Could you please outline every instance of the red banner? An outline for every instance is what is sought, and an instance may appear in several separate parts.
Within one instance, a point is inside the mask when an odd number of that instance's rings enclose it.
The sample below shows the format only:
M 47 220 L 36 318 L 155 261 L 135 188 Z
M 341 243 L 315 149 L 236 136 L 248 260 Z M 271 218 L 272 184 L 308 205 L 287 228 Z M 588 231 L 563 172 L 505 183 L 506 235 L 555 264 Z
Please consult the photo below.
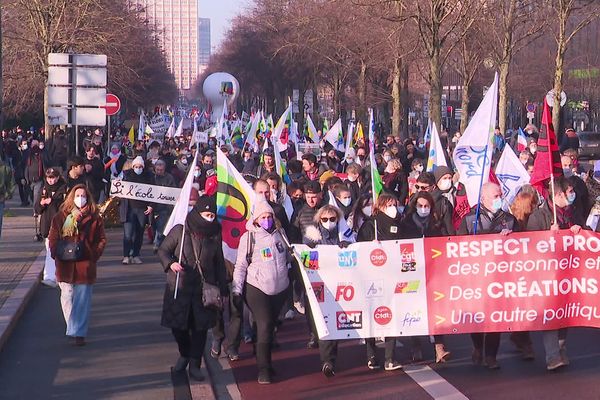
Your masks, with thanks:
M 425 238 L 425 249 L 428 312 L 430 334 L 442 334 L 476 332 L 496 332 L 546 330 L 575 326 L 600 327 L 600 301 L 598 280 L 600 276 L 600 235 L 585 230 L 575 235 L 568 231 L 514 233 L 507 236 L 489 235 Z

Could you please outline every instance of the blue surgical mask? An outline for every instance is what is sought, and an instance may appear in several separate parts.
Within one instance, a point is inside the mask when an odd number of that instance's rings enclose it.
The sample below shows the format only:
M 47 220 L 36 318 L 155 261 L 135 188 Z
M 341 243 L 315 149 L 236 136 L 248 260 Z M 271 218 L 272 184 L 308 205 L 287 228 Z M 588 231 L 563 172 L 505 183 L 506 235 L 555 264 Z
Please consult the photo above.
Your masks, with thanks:
M 143 170 L 143 168 L 139 167 L 134 167 L 133 169 L 136 174 L 138 175 L 142 174 Z
M 497 198 L 493 201 L 492 205 L 492 209 L 489 211 L 493 211 L 491 212 L 495 213 L 502 208 L 502 200 L 501 198 Z
M 574 203 L 574 202 L 576 198 L 576 193 L 574 192 L 572 192 L 567 195 L 567 200 L 570 206 L 571 205 Z

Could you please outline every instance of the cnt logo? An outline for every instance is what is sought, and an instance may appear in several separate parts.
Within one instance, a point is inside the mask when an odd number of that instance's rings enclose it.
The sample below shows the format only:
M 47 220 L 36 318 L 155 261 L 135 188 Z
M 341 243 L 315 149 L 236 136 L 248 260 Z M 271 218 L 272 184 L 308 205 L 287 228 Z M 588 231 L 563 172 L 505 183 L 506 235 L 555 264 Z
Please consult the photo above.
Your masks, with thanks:
M 302 251 L 300 257 L 304 268 L 311 270 L 319 270 L 319 260 L 318 251 Z
M 339 283 L 337 287 L 336 292 L 335 301 L 338 302 L 342 299 L 345 301 L 350 301 L 354 298 L 355 292 L 354 286 L 350 283 Z
M 357 252 L 354 250 L 350 251 L 343 251 L 338 253 L 338 263 L 339 267 L 346 268 L 356 267 L 357 265 Z
M 373 265 L 379 267 L 384 265 L 387 261 L 387 256 L 385 252 L 381 249 L 374 249 L 370 254 L 370 260 Z
M 418 280 L 414 280 L 416 281 L 411 281 L 399 282 L 397 283 L 395 288 L 394 293 L 398 294 L 417 293 L 420 286 L 420 281 Z
M 365 286 L 366 288 L 365 297 L 368 298 L 382 297 L 383 295 L 383 280 L 378 280 L 376 281 L 367 281 Z
M 386 325 L 391 321 L 392 317 L 392 312 L 390 308 L 386 306 L 380 306 L 375 310 L 374 315 L 374 321 L 380 325 Z
M 363 323 L 362 311 L 337 311 L 336 316 L 337 330 L 347 330 L 362 329 Z
M 311 282 L 312 287 L 318 302 L 321 303 L 325 302 L 324 297 L 325 293 L 324 282 Z

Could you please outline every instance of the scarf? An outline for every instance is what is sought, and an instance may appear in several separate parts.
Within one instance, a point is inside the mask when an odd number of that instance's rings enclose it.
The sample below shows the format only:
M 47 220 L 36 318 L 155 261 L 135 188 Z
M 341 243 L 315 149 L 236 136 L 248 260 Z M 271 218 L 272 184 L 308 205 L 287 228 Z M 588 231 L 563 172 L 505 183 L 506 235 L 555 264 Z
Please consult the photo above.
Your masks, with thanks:
M 220 225 L 216 219 L 212 222 L 209 222 L 203 218 L 195 207 L 187 216 L 186 221 L 186 227 L 195 237 L 199 238 L 212 237 L 220 233 L 221 229 Z
M 422 237 L 423 236 L 424 236 L 426 230 L 429 222 L 430 216 L 424 217 L 420 217 L 416 212 L 412 214 L 412 220 L 419 229 Z
M 572 206 L 562 207 L 556 206 L 557 223 L 561 229 L 569 229 L 574 223 L 574 219 L 573 208 Z M 550 209 L 552 212 L 552 205 L 550 205 Z
M 87 212 L 87 207 L 80 209 L 75 206 L 70 213 L 66 217 L 62 227 L 61 234 L 62 237 L 67 237 L 78 236 L 79 232 L 79 223 L 82 218 Z

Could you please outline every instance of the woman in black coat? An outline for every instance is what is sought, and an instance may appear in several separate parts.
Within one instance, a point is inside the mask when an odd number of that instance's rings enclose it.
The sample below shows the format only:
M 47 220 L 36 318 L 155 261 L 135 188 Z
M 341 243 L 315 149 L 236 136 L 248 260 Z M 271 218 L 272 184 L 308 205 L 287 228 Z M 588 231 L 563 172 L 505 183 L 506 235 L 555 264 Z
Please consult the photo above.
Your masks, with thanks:
M 220 287 L 222 294 L 227 293 L 226 272 L 222 248 L 221 226 L 216 220 L 216 205 L 214 197 L 202 196 L 188 215 L 185 224 L 185 234 L 183 242 L 183 253 L 178 263 L 184 226 L 180 225 L 173 227 L 162 243 L 158 250 L 159 259 L 167 275 L 167 282 L 164 295 L 161 325 L 171 329 L 179 348 L 180 356 L 174 368 L 177 371 L 184 371 L 189 363 L 189 375 L 196 380 L 203 380 L 200 370 L 201 360 L 206 342 L 208 330 L 216 325 L 216 310 L 203 307 L 202 296 L 202 274 L 205 281 Z M 174 296 L 177 272 L 179 276 L 177 299 Z
M 67 186 L 57 169 L 53 168 L 48 168 L 45 172 L 45 178 L 43 186 L 40 192 L 40 198 L 34 199 L 34 212 L 40 217 L 40 233 L 45 240 L 47 250 L 42 283 L 47 286 L 56 287 L 56 265 L 50 254 L 48 237 L 52 221 L 54 217 L 58 212 L 66 196 Z

